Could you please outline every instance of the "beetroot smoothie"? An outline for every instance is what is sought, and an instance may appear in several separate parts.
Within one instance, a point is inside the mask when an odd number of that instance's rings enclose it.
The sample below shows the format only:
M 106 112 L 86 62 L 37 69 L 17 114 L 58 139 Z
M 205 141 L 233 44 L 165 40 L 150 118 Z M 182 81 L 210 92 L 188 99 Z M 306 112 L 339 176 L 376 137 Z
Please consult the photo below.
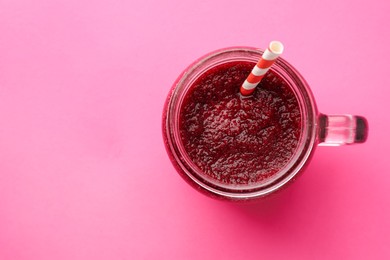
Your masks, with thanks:
M 180 137 L 186 152 L 195 165 L 200 168 L 201 172 L 216 181 L 228 185 L 248 185 L 269 181 L 288 163 L 293 156 L 298 144 L 301 133 L 301 116 L 298 102 L 293 92 L 285 81 L 276 74 L 270 70 L 262 80 L 252 95 L 248 97 L 241 96 L 239 90 L 241 85 L 256 63 L 240 61 L 241 62 L 231 62 L 216 66 L 202 75 L 193 83 L 183 100 L 179 116 L 179 125 Z
M 330 115 L 319 113 L 313 94 L 307 82 L 294 67 L 281 57 L 276 60 L 251 96 L 243 97 L 240 93 L 240 88 L 252 69 L 264 52 L 254 47 L 230 47 L 209 53 L 190 64 L 179 76 L 173 85 L 167 97 L 162 114 L 162 129 L 163 139 L 167 153 L 178 174 L 195 189 L 214 198 L 243 202 L 262 198 L 285 188 L 303 173 L 309 164 L 318 145 L 327 146 L 351 145 L 365 142 L 368 135 L 368 124 L 366 119 L 360 115 L 342 114 Z

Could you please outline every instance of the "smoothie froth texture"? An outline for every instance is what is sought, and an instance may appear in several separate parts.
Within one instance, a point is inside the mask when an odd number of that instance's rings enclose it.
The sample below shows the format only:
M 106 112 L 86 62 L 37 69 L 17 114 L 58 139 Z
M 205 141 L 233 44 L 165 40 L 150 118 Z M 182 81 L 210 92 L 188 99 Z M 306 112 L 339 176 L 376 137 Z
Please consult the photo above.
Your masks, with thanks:
M 264 77 L 254 93 L 247 98 L 240 95 L 240 87 L 254 66 L 252 62 L 229 62 L 210 69 L 196 80 L 192 85 L 184 99 L 180 111 L 179 125 L 181 140 L 188 155 L 197 167 L 207 176 L 218 182 L 229 185 L 244 185 L 260 183 L 268 181 L 286 165 L 292 157 L 297 147 L 301 131 L 301 117 L 298 102 L 294 94 L 286 82 L 271 70 Z

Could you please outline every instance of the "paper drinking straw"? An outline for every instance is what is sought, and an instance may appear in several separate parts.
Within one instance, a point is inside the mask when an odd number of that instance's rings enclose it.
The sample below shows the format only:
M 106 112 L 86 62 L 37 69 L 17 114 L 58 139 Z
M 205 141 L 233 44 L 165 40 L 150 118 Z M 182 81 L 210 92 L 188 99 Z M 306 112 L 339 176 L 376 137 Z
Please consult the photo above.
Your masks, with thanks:
M 264 52 L 262 56 L 258 62 L 254 67 L 249 75 L 242 85 L 240 91 L 243 96 L 247 96 L 253 93 L 256 87 L 260 82 L 266 73 L 280 54 L 282 54 L 284 48 L 282 43 L 278 41 L 271 41 L 268 48 Z

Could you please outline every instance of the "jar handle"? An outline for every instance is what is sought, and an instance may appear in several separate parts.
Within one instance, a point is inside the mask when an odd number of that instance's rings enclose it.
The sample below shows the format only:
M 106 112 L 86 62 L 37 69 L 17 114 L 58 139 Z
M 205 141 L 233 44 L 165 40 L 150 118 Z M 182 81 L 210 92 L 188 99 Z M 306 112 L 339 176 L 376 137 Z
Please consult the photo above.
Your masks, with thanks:
M 364 117 L 360 116 L 346 114 L 344 115 L 328 115 L 320 114 L 319 119 L 319 136 L 320 146 L 337 146 L 347 144 L 363 143 L 366 141 L 368 134 L 368 122 Z

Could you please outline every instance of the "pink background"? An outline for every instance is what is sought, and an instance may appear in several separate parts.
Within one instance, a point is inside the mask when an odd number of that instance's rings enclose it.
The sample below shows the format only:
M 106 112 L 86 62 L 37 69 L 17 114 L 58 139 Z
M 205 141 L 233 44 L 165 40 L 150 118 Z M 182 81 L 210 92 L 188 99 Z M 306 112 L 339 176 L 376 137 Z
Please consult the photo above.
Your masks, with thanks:
M 151 0 L 134 1 L 116 0 L 107 1 L 65 0 L 0 0 L 0 260 L 40 259 L 217 259 L 389 259 L 390 208 L 389 119 L 386 115 L 390 110 L 389 46 L 390 2 L 386 0 L 276 1 L 217 0 L 213 1 Z M 366 116 L 370 124 L 370 137 L 364 145 L 319 148 L 305 174 L 292 186 L 275 196 L 255 204 L 239 205 L 213 200 L 195 191 L 180 178 L 167 157 L 161 136 L 161 112 L 166 95 L 179 73 L 196 58 L 218 48 L 241 45 L 264 47 L 273 39 L 281 40 L 285 45 L 284 57 L 302 73 L 311 86 L 322 113 L 352 113 Z

